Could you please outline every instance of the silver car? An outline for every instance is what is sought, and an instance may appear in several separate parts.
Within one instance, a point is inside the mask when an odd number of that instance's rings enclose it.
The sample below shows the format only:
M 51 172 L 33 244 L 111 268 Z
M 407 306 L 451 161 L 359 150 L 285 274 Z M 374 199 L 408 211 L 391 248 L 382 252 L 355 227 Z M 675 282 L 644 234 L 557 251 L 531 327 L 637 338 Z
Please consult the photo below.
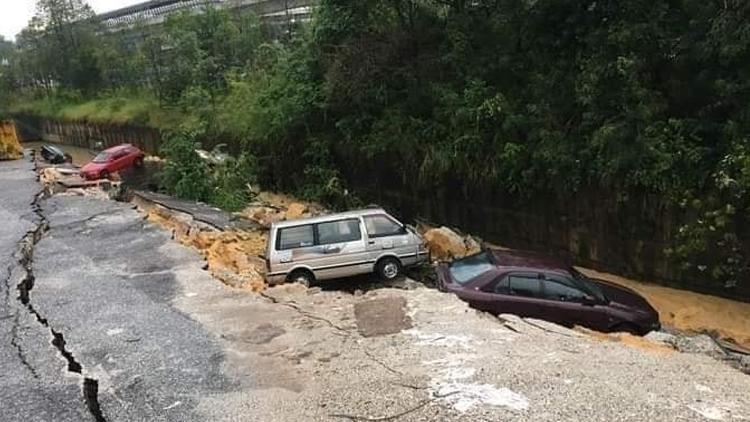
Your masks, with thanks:
M 271 226 L 266 256 L 268 269 L 267 280 L 270 284 L 278 284 L 287 281 L 298 282 L 309 285 L 317 281 L 374 272 L 387 281 L 395 279 L 402 273 L 402 269 L 428 260 L 428 252 L 421 237 L 412 229 L 404 225 L 381 209 L 367 209 L 312 218 L 275 223 Z

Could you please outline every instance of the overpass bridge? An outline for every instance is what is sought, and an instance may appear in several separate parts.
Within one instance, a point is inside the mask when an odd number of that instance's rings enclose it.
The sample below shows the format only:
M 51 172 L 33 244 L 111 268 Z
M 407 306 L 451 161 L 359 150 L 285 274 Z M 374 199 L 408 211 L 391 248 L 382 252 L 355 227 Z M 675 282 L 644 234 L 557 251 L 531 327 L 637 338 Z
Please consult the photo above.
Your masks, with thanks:
M 147 26 L 161 23 L 171 14 L 183 11 L 198 11 L 208 6 L 241 11 L 246 10 L 253 12 L 263 20 L 269 23 L 293 23 L 309 21 L 316 0 L 151 0 L 98 15 L 98 17 L 109 30 L 114 31 L 131 28 L 137 24 L 141 24 Z

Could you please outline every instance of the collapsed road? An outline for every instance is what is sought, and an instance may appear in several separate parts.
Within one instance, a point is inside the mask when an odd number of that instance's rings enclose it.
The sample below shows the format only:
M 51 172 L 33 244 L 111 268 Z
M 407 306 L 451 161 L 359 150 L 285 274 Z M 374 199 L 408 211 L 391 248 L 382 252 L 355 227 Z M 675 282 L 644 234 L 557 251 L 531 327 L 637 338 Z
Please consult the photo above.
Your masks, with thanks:
M 750 417 L 750 377 L 701 353 L 680 353 L 661 345 L 605 341 L 551 324 L 504 315 L 500 319 L 473 311 L 455 297 L 405 282 L 409 290 L 385 288 L 349 293 L 288 285 L 266 290 L 261 295 L 223 285 L 204 270 L 204 259 L 198 252 L 173 240 L 170 233 L 147 221 L 132 205 L 92 197 L 63 195 L 41 198 L 30 161 L 0 162 L 0 255 L 3 265 L 0 359 L 0 419 L 11 421 L 152 421 L 345 421 L 349 420 L 458 421 L 520 420 L 524 421 L 597 420 L 737 420 Z

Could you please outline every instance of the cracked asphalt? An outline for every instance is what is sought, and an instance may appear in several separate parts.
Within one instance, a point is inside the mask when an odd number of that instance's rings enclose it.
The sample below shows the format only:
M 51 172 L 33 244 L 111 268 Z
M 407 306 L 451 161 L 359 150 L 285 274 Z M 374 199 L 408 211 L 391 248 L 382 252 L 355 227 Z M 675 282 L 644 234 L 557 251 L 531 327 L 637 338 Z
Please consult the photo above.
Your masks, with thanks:
M 132 205 L 94 198 L 60 195 L 40 200 L 31 161 L 0 162 L 0 272 L 3 303 L 0 315 L 0 421 L 335 421 L 360 420 L 439 421 L 643 421 L 745 420 L 750 417 L 750 377 L 705 355 L 646 351 L 618 343 L 604 342 L 574 331 L 538 321 L 534 324 L 515 318 L 502 320 L 472 310 L 457 298 L 429 289 L 400 290 L 384 287 L 363 292 L 309 289 L 293 284 L 270 289 L 260 295 L 225 286 L 204 271 L 201 255 L 171 239 L 170 233 L 147 222 Z M 30 253 L 23 254 L 23 244 L 37 229 L 41 234 Z M 29 307 L 19 296 L 27 291 Z M 65 342 L 53 342 L 53 331 Z
M 40 189 L 37 183 L 32 163 L 28 159 L 10 162 L 0 162 L 0 253 L 0 271 L 3 306 L 0 312 L 0 372 L 0 407 L 3 421 L 79 421 L 91 418 L 82 394 L 82 388 L 79 378 L 66 376 L 65 362 L 51 343 L 52 338 L 48 329 L 39 324 L 18 298 L 19 294 L 17 286 L 27 274 L 20 264 L 19 243 L 27 233 L 34 230 L 40 222 L 32 207 L 36 195 Z

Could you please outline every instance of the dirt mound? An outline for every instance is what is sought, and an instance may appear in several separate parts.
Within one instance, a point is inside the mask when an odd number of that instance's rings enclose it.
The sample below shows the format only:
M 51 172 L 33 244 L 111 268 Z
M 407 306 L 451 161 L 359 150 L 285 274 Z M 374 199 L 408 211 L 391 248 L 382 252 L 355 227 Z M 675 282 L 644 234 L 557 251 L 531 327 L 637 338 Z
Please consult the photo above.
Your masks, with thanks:
M 13 160 L 22 158 L 23 154 L 23 149 L 17 136 L 15 124 L 11 122 L 0 122 L 0 160 Z
M 464 257 L 479 252 L 481 247 L 471 236 L 464 237 L 446 227 L 428 229 L 424 231 L 423 236 L 433 259 L 441 261 L 448 261 Z
M 310 202 L 303 202 L 287 195 L 267 192 L 260 192 L 255 200 L 251 203 L 242 211 L 237 214 L 241 217 L 258 223 L 263 227 L 268 228 L 275 222 L 305 218 L 324 214 L 328 212 L 325 208 L 318 204 Z
M 658 354 L 667 354 L 674 353 L 676 350 L 668 345 L 655 342 L 642 337 L 627 333 L 603 333 L 581 327 L 575 327 L 575 330 L 587 334 L 594 339 L 602 341 L 615 342 L 646 351 L 646 352 Z

